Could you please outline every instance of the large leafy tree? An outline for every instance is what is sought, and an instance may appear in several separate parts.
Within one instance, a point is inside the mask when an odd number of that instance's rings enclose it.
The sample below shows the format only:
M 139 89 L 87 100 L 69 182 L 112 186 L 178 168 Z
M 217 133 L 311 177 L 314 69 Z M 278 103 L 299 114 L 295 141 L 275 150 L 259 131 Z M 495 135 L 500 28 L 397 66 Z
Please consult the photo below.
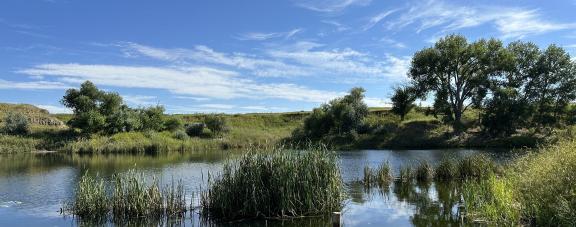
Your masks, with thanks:
M 413 57 L 408 75 L 415 86 L 416 93 L 419 97 L 424 98 L 429 94 L 435 95 L 435 102 L 445 108 L 445 113 L 450 114 L 449 119 L 453 120 L 454 129 L 459 132 L 462 128 L 462 116 L 469 106 L 483 99 L 488 88 L 489 82 L 489 78 L 493 75 L 499 73 L 503 67 L 501 59 L 505 57 L 506 53 L 500 41 L 494 39 L 486 40 L 482 39 L 469 44 L 464 36 L 458 35 L 449 35 L 437 41 L 433 47 L 423 49 L 417 52 Z
M 548 125 L 557 123 L 557 121 L 565 111 L 570 102 L 576 99 L 576 67 L 569 54 L 564 49 L 554 45 L 550 45 L 539 57 L 536 63 L 535 68 L 529 76 L 526 86 L 526 94 L 530 100 L 535 104 L 536 111 L 535 122 L 541 125 Z

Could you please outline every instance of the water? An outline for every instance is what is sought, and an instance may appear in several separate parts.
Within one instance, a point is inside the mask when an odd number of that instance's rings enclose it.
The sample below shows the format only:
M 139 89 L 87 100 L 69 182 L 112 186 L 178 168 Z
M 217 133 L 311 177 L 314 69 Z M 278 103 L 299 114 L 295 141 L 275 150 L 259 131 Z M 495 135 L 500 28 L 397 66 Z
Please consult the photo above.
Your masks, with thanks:
M 64 203 L 72 198 L 76 184 L 83 173 L 94 174 L 109 179 L 115 173 L 124 173 L 131 169 L 135 169 L 148 177 L 157 177 L 162 185 L 182 178 L 187 193 L 196 192 L 206 185 L 208 171 L 213 174 L 218 172 L 227 158 L 233 158 L 240 153 L 227 151 L 175 154 L 174 153 L 154 156 L 112 155 L 87 155 L 52 153 L 0 155 L 0 226 L 73 226 L 85 223 L 71 216 L 60 215 L 60 209 Z M 415 165 L 420 160 L 426 160 L 434 165 L 445 157 L 460 158 L 479 153 L 486 153 L 503 163 L 511 158 L 503 152 L 455 149 L 455 150 L 372 150 L 339 152 L 340 164 L 348 196 L 342 216 L 343 226 L 434 226 L 461 225 L 458 209 L 460 199 L 458 186 L 454 184 L 431 183 L 423 185 L 411 184 L 394 184 L 387 188 L 381 189 L 375 188 L 368 190 L 360 183 L 365 165 L 376 166 L 387 160 L 395 172 L 403 165 Z M 315 217 L 283 221 L 266 220 L 229 223 L 224 226 L 321 226 L 330 225 L 330 217 Z M 171 223 L 131 223 L 142 226 L 179 224 L 189 226 L 200 225 L 197 213 L 187 214 L 185 220 L 178 220 Z M 194 199 L 189 195 L 189 202 Z

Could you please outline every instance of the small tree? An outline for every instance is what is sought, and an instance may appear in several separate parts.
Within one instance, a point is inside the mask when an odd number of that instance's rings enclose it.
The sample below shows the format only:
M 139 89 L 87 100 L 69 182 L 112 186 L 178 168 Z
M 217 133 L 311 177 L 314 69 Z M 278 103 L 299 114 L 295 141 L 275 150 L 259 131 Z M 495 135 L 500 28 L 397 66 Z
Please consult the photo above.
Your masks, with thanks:
M 24 114 L 17 112 L 9 112 L 6 116 L 4 120 L 5 124 L 4 129 L 5 132 L 9 134 L 22 135 L 28 134 L 30 132 L 29 123 L 27 118 Z
M 159 131 L 163 128 L 163 123 L 164 107 L 159 105 L 158 106 L 154 106 L 146 108 L 140 110 L 140 117 L 142 124 L 142 130 Z
M 221 135 L 220 134 L 228 131 L 229 129 L 227 125 L 227 123 L 224 117 L 220 115 L 212 114 L 205 116 L 204 122 L 207 128 L 213 133 L 217 135 Z
M 194 124 L 187 125 L 186 128 L 186 134 L 191 137 L 199 136 L 202 135 L 203 131 L 205 126 L 204 123 L 192 123 Z
M 394 94 L 391 98 L 392 104 L 393 104 L 392 109 L 391 111 L 395 114 L 401 117 L 401 121 L 404 121 L 405 116 L 409 111 L 415 107 L 414 102 L 416 99 L 416 97 L 412 88 L 405 86 L 402 86 L 394 88 Z
M 167 130 L 173 132 L 178 130 L 182 128 L 183 124 L 182 120 L 180 118 L 176 117 L 170 117 L 164 122 L 164 126 L 165 130 Z

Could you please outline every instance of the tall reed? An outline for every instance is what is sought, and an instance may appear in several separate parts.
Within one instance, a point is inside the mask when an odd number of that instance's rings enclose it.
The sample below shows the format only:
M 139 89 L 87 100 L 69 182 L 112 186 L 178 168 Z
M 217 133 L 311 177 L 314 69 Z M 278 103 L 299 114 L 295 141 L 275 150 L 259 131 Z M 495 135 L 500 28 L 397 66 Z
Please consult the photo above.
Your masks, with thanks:
M 265 217 L 281 217 L 318 215 L 341 210 L 343 203 L 343 184 L 335 153 L 322 148 L 313 148 L 303 151 L 288 150 L 283 148 L 274 148 L 269 151 L 260 151 L 256 150 L 250 151 L 235 162 L 226 163 L 221 174 L 214 180 L 210 179 L 208 190 L 201 195 L 201 211 L 204 217 L 222 220 L 231 220 L 244 218 Z
M 105 218 L 108 214 L 109 210 L 109 201 L 106 194 L 106 188 L 105 190 L 104 180 L 98 177 L 93 177 L 87 174 L 84 174 L 78 183 L 78 185 L 73 203 L 68 204 L 66 208 L 72 211 L 76 215 L 82 218 L 91 219 L 101 219 Z

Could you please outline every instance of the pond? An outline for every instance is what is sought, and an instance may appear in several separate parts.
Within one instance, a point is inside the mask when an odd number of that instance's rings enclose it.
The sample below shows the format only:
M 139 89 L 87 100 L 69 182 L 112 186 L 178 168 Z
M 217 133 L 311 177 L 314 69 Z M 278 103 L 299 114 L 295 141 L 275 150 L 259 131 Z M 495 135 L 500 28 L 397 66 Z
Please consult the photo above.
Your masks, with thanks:
M 77 182 L 85 172 L 109 179 L 116 173 L 124 173 L 132 169 L 142 173 L 146 176 L 158 178 L 161 184 L 166 184 L 174 180 L 182 179 L 190 203 L 197 203 L 197 197 L 190 195 L 205 188 L 208 173 L 213 174 L 219 172 L 226 159 L 236 157 L 240 152 L 222 151 L 190 153 L 172 153 L 153 156 L 147 155 L 85 155 L 57 153 L 0 155 L 0 226 L 72 226 L 86 224 L 74 217 L 61 215 L 60 209 L 64 203 L 72 198 Z M 431 226 L 462 225 L 457 209 L 460 202 L 459 186 L 455 184 L 432 183 L 423 185 L 413 184 L 393 184 L 387 188 L 378 188 L 366 189 L 360 181 L 363 175 L 363 168 L 367 165 L 374 167 L 385 161 L 389 162 L 393 170 L 397 173 L 401 166 L 417 164 L 419 160 L 426 160 L 432 164 L 440 162 L 445 157 L 456 159 L 479 153 L 486 153 L 500 163 L 511 159 L 509 152 L 457 149 L 447 150 L 370 150 L 337 152 L 340 158 L 340 165 L 348 196 L 342 214 L 342 226 Z M 228 226 L 330 226 L 330 217 L 314 217 L 279 221 L 275 220 L 245 221 L 217 225 Z M 190 212 L 184 219 L 155 222 L 129 223 L 139 226 L 179 224 L 189 226 L 208 224 L 201 221 L 196 212 Z

